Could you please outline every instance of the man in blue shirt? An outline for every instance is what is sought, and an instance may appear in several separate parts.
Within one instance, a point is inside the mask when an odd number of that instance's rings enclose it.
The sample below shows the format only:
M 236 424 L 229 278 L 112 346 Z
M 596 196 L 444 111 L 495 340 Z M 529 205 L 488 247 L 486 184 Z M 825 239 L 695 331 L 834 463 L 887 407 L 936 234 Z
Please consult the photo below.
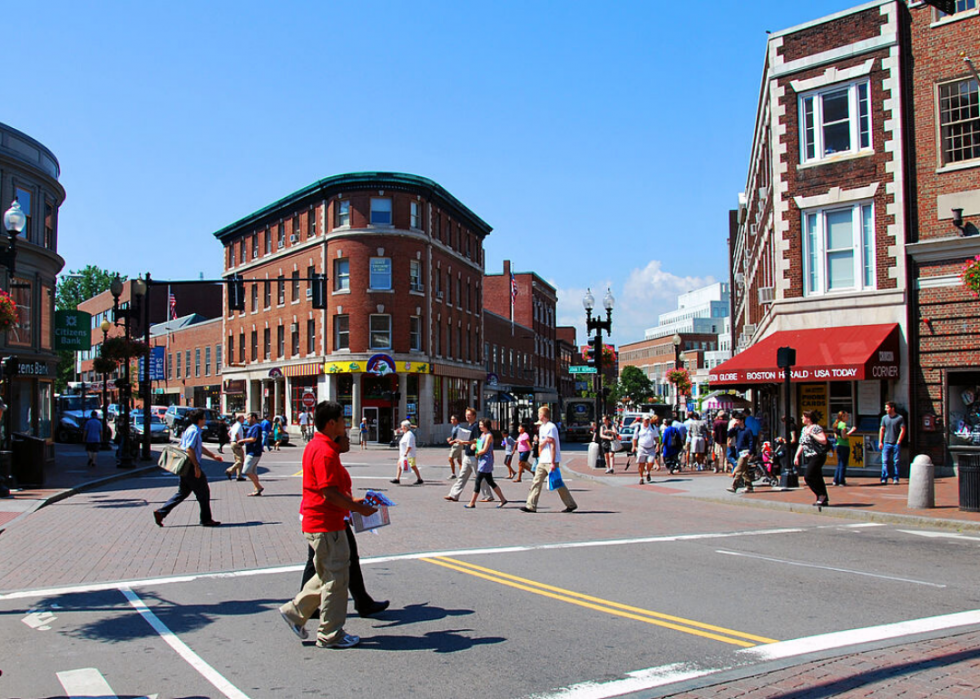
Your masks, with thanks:
M 729 439 L 733 446 L 734 455 L 729 457 L 730 462 L 733 457 L 737 458 L 732 476 L 734 481 L 728 491 L 735 493 L 741 485 L 745 487 L 745 492 L 753 493 L 753 488 L 751 474 L 753 467 L 749 465 L 749 461 L 755 450 L 755 439 L 751 430 L 745 426 L 744 418 L 740 415 L 736 419 L 735 425 L 728 433 Z
M 665 428 L 661 434 L 662 446 L 662 454 L 665 465 L 672 476 L 676 470 L 680 470 L 679 457 L 684 447 L 684 437 L 677 423 L 670 418 L 666 418 L 664 421 Z
M 206 421 L 206 413 L 202 410 L 198 409 L 191 412 L 188 418 L 188 425 L 181 437 L 180 448 L 186 452 L 192 467 L 185 470 L 185 474 L 180 477 L 178 491 L 160 508 L 153 513 L 157 526 L 162 527 L 164 518 L 169 514 L 171 510 L 193 493 L 196 497 L 200 507 L 200 521 L 202 526 L 211 527 L 219 526 L 220 522 L 213 520 L 210 505 L 210 493 L 207 478 L 202 469 L 202 454 L 221 463 L 222 457 L 213 453 L 203 446 L 202 431 Z
M 88 457 L 88 466 L 92 467 L 96 467 L 96 456 L 101 447 L 102 439 L 102 421 L 99 419 L 96 411 L 92 411 L 90 417 L 86 422 L 83 429 L 85 446 Z
M 266 417 L 259 423 L 263 433 L 263 443 L 265 447 L 269 447 L 269 439 L 272 429 L 272 424 L 268 417 Z
M 244 447 L 245 454 L 242 473 L 252 481 L 254 489 L 250 496 L 260 496 L 264 489 L 260 484 L 257 472 L 257 467 L 263 453 L 263 443 L 265 436 L 257 415 L 255 412 L 249 414 L 249 425 L 244 437 L 240 442 Z

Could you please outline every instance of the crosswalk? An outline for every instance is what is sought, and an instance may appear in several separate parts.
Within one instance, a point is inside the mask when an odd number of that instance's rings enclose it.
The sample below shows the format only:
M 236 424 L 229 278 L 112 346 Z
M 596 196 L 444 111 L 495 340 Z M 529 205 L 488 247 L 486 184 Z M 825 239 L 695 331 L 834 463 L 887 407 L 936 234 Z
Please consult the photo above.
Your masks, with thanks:
M 95 668 L 83 668 L 73 670 L 58 672 L 57 677 L 69 699 L 116 699 L 117 695 L 99 670 Z M 138 698 L 141 699 L 157 699 L 157 693 Z

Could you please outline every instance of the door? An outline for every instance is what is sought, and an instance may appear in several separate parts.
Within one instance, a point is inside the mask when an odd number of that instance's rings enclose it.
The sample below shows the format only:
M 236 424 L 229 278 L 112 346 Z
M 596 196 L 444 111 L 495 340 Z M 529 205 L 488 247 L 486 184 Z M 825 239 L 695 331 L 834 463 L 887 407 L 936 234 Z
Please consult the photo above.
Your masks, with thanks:
M 368 441 L 377 441 L 378 419 L 378 407 L 363 407 L 363 414 L 368 426 Z

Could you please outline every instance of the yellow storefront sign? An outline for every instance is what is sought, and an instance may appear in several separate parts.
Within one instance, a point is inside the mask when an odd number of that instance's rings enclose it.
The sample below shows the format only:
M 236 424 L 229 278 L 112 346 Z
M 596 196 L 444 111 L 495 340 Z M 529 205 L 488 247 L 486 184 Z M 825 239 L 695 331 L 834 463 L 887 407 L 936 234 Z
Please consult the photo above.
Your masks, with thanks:
M 323 371 L 328 374 L 347 373 L 366 373 L 368 361 L 335 361 L 325 362 L 323 366 Z M 396 364 L 396 373 L 428 374 L 432 373 L 432 365 L 426 362 L 410 362 L 398 361 Z

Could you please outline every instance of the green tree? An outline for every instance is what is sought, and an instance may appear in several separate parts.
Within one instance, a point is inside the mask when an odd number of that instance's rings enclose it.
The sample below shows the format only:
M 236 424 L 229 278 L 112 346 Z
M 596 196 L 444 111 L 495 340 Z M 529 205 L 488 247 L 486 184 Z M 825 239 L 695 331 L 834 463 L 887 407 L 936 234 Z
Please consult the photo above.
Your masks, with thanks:
M 109 289 L 116 272 L 102 269 L 93 265 L 89 265 L 82 269 L 70 271 L 59 280 L 55 300 L 56 310 L 75 310 L 79 304 Z M 75 365 L 75 351 L 58 351 L 59 363 L 55 390 L 61 392 L 73 378 Z M 119 275 L 124 282 L 127 276 Z
M 615 387 L 615 393 L 619 401 L 629 399 L 633 404 L 644 403 L 653 396 L 653 385 L 645 373 L 636 366 L 624 366 L 620 374 L 619 380 Z

